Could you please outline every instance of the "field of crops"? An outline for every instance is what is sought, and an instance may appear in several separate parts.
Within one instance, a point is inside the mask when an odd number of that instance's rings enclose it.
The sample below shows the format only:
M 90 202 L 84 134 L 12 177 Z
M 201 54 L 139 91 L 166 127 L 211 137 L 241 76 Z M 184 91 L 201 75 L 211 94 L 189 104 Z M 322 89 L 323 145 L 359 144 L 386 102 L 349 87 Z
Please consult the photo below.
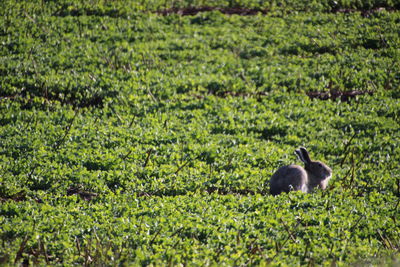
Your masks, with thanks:
M 5 0 L 0 5 L 0 265 L 91 265 L 95 266 L 134 265 L 184 265 L 213 266 L 270 265 L 274 266 L 319 265 L 353 265 L 400 266 L 400 22 L 400 1 L 257 1 L 249 0 L 221 1 L 202 0 L 184 1 L 161 0 L 125 1 L 15 1 Z M 308 194 L 294 192 L 273 197 L 269 192 L 269 179 L 280 166 L 293 163 L 300 164 L 293 151 L 300 146 L 307 146 L 312 158 L 321 160 L 332 168 L 333 176 L 327 189 Z

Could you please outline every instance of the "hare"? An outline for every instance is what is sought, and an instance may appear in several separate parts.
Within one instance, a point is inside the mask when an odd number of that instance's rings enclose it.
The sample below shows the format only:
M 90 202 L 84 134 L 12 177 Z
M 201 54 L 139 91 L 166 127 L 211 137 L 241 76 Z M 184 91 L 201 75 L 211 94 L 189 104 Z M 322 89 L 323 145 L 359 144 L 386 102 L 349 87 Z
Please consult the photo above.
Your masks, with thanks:
M 319 161 L 312 161 L 307 150 L 303 147 L 295 150 L 295 151 L 301 161 L 305 164 L 304 168 L 297 165 L 288 165 L 279 168 L 270 179 L 270 193 L 273 195 L 277 195 L 283 192 L 295 191 L 299 190 L 306 193 L 311 192 L 313 188 L 318 187 L 325 190 L 328 182 L 332 175 L 332 170 L 325 164 Z

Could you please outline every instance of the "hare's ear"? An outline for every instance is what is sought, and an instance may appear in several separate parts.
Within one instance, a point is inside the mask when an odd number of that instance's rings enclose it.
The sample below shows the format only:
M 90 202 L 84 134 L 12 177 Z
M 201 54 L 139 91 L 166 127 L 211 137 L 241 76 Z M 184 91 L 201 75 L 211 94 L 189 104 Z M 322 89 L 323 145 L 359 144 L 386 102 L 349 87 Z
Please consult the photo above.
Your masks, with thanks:
M 307 152 L 306 148 L 302 147 L 300 147 L 300 152 L 302 155 L 303 160 L 304 158 L 303 162 L 306 163 L 310 163 L 311 161 L 308 151 Z
M 295 152 L 300 160 L 305 163 L 307 163 L 304 157 L 303 156 L 302 151 L 300 149 L 296 149 Z

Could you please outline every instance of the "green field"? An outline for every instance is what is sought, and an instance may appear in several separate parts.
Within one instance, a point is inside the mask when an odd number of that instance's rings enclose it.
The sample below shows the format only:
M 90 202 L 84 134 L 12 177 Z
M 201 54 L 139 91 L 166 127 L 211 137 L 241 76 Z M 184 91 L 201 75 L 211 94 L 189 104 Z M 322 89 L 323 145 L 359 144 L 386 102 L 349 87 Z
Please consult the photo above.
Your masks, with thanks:
M 0 265 L 9 265 L 176 266 L 230 266 L 257 265 L 288 266 L 307 265 L 346 266 L 350 265 L 400 266 L 400 22 L 400 1 L 263 1 L 247 0 L 225 1 L 198 0 L 188 1 L 151 0 L 135 1 L 6 1 L 0 4 Z M 269 179 L 280 166 L 293 163 L 300 164 L 293 151 L 300 146 L 307 146 L 312 158 L 321 160 L 332 168 L 333 176 L 326 191 L 318 190 L 310 194 L 295 192 L 274 197 L 269 194 Z M 210 11 L 185 16 L 184 11 L 206 6 Z M 168 9 L 169 15 L 159 13 Z

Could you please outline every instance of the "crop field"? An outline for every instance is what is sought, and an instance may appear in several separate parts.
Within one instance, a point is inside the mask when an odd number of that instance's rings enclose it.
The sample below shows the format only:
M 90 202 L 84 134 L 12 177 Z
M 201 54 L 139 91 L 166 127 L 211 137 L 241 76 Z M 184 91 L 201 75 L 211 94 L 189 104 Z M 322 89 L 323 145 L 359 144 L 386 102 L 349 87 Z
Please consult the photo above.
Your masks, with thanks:
M 303 1 L 208 0 L 176 1 L 169 0 L 115 1 L 100 0 L 28 1 L 3 0 L 0 7 L 0 266 L 48 265 L 121 266 L 303 266 L 400 266 L 400 12 L 399 0 L 363 1 Z M 326 190 L 316 190 L 309 194 L 293 192 L 272 196 L 269 192 L 269 179 L 279 167 L 292 163 L 302 165 L 293 151 L 301 146 L 307 147 L 313 159 L 321 160 L 333 169 L 333 176 Z

